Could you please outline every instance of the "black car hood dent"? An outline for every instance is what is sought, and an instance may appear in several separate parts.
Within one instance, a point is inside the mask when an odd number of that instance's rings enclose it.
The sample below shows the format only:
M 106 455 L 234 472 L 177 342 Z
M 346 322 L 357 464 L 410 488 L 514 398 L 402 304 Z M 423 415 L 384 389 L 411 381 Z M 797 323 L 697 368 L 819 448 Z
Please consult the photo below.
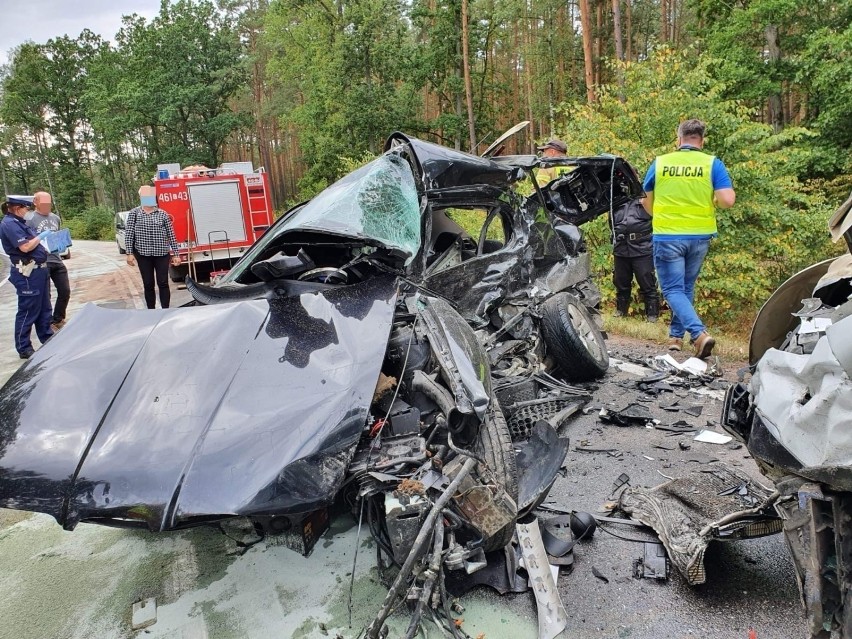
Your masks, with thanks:
M 87 306 L 60 335 L 44 347 L 0 389 L 0 506 L 49 513 L 69 530 L 82 520 L 135 520 L 153 530 L 164 530 L 222 516 L 304 512 L 330 502 L 340 486 L 350 457 L 366 419 L 387 344 L 396 298 L 396 283 L 393 277 L 379 277 L 361 284 L 268 302 L 264 300 L 159 311 L 120 311 Z

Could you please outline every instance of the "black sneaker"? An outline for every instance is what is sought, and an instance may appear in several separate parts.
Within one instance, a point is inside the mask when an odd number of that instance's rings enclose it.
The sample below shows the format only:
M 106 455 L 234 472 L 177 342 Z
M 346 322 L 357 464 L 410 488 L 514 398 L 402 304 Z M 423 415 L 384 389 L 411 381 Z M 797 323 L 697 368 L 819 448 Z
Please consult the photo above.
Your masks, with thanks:
M 26 360 L 30 358 L 35 352 L 34 349 L 30 349 L 23 352 L 19 353 L 19 357 L 22 359 Z

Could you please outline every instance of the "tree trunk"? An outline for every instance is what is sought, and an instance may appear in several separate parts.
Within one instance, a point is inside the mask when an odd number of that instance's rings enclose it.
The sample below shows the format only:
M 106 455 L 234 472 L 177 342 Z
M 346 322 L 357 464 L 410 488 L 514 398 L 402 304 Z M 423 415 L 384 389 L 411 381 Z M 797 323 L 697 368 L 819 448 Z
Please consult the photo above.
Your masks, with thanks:
M 620 0 L 612 0 L 613 20 L 613 31 L 616 56 L 619 61 L 624 61 L 624 56 L 621 27 L 621 19 Z
M 669 0 L 660 0 L 660 41 L 664 43 L 668 41 L 668 20 Z
M 616 55 L 618 61 L 623 63 L 624 57 L 621 28 L 621 19 L 620 0 L 612 0 L 613 22 L 613 31 Z M 619 99 L 622 103 L 626 101 L 624 90 L 624 73 L 622 68 L 618 67 L 616 71 L 617 75 L 617 80 L 619 88 Z
M 0 175 L 2 175 L 2 179 L 3 189 L 4 194 L 10 192 L 7 181 L 5 167 L 5 162 L 3 158 L 2 154 L 0 154 Z
M 603 6 L 604 0 L 594 0 L 595 6 L 596 26 L 594 30 L 594 83 L 596 87 L 602 85 L 601 78 L 601 68 L 603 61 L 603 47 L 602 43 L 604 30 L 603 23 Z
M 455 41 L 455 45 L 456 63 L 454 72 L 458 83 L 456 86 L 463 86 L 464 80 L 463 78 L 464 72 L 461 67 L 463 63 L 461 40 L 461 33 L 457 32 L 457 37 Z M 459 123 L 464 120 L 464 105 L 463 107 L 464 97 L 463 92 L 456 89 L 453 96 L 454 110 L 456 116 Z M 461 130 L 457 128 L 454 132 L 454 148 L 458 150 L 462 150 L 462 135 Z M 457 16 L 458 20 L 455 24 L 458 26 L 461 20 L 460 16 Z
M 537 127 L 534 118 L 532 91 L 532 71 L 528 69 L 524 75 L 526 95 L 527 118 L 530 122 L 530 137 L 535 140 Z M 528 24 L 525 30 L 526 41 L 524 50 L 530 51 L 533 38 L 532 33 L 532 24 Z M 529 64 L 529 57 L 527 61 Z
M 589 0 L 579 0 L 581 23 L 583 42 L 585 81 L 587 96 L 587 103 L 594 104 L 597 100 L 594 84 L 594 77 L 592 53 L 592 39 Z
M 632 0 L 625 0 L 626 4 L 626 33 L 627 37 L 626 50 L 626 58 L 629 62 L 633 60 L 633 37 L 632 14 Z
M 462 59 L 466 100 L 469 138 L 469 149 L 471 153 L 476 154 L 476 138 L 471 76 L 470 71 L 469 40 L 468 17 L 468 0 L 462 0 L 461 7 L 462 35 Z
M 781 57 L 781 53 L 778 41 L 778 26 L 770 24 L 766 26 L 764 32 L 771 73 L 774 75 Z M 782 100 L 779 86 L 778 90 L 769 96 L 768 103 L 768 119 L 773 128 L 776 133 L 781 130 L 783 125 Z

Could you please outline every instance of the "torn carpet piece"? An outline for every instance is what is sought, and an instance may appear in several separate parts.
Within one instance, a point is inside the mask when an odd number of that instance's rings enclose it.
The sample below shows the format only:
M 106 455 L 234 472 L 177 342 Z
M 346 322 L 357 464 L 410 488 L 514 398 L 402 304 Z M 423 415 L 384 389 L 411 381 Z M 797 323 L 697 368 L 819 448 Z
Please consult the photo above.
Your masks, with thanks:
M 744 539 L 770 535 L 781 531 L 781 521 L 772 507 L 778 495 L 763 488 L 744 474 L 720 462 L 650 489 L 629 487 L 621 495 L 618 506 L 633 518 L 654 529 L 668 552 L 671 561 L 684 576 L 691 586 L 705 583 L 704 554 L 710 541 Z

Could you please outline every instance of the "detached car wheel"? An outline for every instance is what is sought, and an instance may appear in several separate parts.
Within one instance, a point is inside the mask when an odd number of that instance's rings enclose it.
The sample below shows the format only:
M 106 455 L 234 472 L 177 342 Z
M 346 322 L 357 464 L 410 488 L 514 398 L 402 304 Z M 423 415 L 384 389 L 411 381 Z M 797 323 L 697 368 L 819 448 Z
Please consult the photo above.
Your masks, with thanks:
M 518 497 L 518 481 L 515 450 L 511 438 L 509 429 L 504 416 L 496 400 L 492 399 L 484 421 L 481 425 L 477 440 L 474 445 L 474 451 L 486 461 L 489 470 L 516 504 Z M 487 542 L 483 549 L 487 552 L 503 548 L 512 540 L 515 528 L 514 521 Z
M 563 292 L 555 295 L 544 303 L 541 324 L 543 338 L 548 352 L 563 375 L 569 381 L 580 382 L 599 378 L 605 374 L 609 365 L 609 359 L 603 336 L 589 313 L 577 297 Z

